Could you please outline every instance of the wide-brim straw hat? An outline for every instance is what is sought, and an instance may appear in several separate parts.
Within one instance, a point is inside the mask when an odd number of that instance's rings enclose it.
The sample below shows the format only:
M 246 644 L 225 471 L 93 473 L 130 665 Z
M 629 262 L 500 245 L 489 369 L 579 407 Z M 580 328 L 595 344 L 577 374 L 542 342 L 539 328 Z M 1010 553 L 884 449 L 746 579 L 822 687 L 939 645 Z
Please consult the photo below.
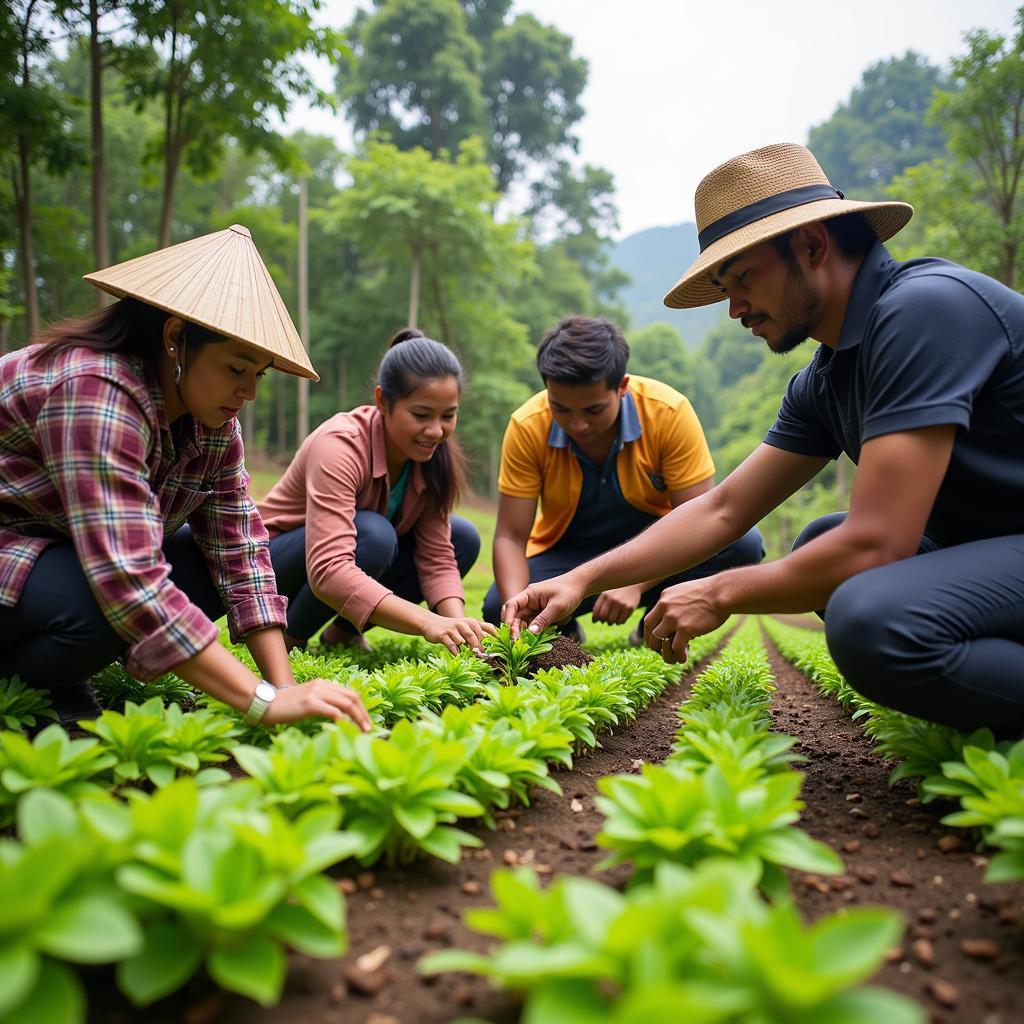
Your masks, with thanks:
M 881 241 L 888 239 L 906 225 L 913 215 L 913 207 L 903 202 L 871 202 L 846 199 L 841 191 L 833 187 L 811 152 L 797 144 L 774 144 L 731 159 L 712 171 L 699 183 L 694 200 L 700 254 L 664 299 L 666 307 L 687 308 L 710 304 L 725 298 L 720 288 L 711 283 L 711 272 L 724 261 L 749 248 L 808 223 L 856 212 L 862 213 Z
M 86 275 L 84 279 L 118 298 L 131 297 L 265 352 L 277 370 L 315 381 L 319 379 L 283 302 L 247 228 L 238 224 Z

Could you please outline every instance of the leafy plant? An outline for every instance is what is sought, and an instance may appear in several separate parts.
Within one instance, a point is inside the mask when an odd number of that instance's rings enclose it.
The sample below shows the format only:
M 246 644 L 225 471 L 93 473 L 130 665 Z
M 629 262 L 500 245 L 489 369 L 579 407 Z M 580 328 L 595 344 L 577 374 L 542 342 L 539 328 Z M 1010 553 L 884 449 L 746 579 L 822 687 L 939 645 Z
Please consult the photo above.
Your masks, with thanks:
M 0 839 L 0 1016 L 3 1020 L 57 1024 L 77 1024 L 84 1019 L 85 996 L 78 978 L 65 963 L 94 964 L 114 962 L 139 953 L 143 943 L 142 932 L 128 906 L 128 900 L 110 883 L 110 848 L 86 827 L 68 798 L 52 791 L 39 789 L 28 793 L 17 808 L 18 840 Z
M 58 716 L 52 707 L 52 703 L 47 692 L 29 687 L 21 681 L 20 677 L 16 676 L 10 679 L 0 680 L 0 721 L 7 730 L 18 731 L 35 728 L 38 719 L 58 720 Z
M 460 817 L 480 816 L 486 811 L 478 801 L 454 788 L 456 777 L 469 758 L 464 743 L 440 739 L 429 731 L 404 720 L 398 722 L 387 741 L 360 733 L 346 723 L 338 726 L 336 735 L 339 759 L 326 771 L 335 795 L 342 797 L 349 819 L 346 832 L 358 840 L 357 855 L 365 865 L 384 857 L 389 865 L 408 863 L 424 852 L 457 864 L 462 846 L 482 846 L 480 839 L 450 825 Z
M 136 861 L 119 867 L 116 877 L 122 888 L 140 899 L 139 915 L 145 919 L 145 940 L 141 952 L 118 965 L 118 985 L 136 1005 L 146 1005 L 182 986 L 202 964 L 219 986 L 270 1005 L 279 997 L 285 975 L 285 945 L 313 957 L 339 956 L 346 947 L 342 896 L 330 879 L 318 874 L 325 868 L 353 854 L 357 841 L 337 830 L 341 812 L 335 807 L 315 807 L 290 822 L 274 808 L 260 811 L 242 786 L 199 788 L 193 779 L 183 778 L 151 794 L 131 792 Z
M 116 755 L 104 750 L 94 739 L 71 739 L 60 725 L 52 724 L 41 731 L 31 741 L 17 732 L 0 732 L 0 827 L 11 823 L 14 808 L 22 794 L 34 789 L 51 789 L 73 797 L 89 793 L 101 793 L 102 789 L 92 781 L 116 762 Z
M 505 684 L 513 685 L 522 677 L 526 676 L 529 664 L 534 658 L 553 649 L 551 641 L 558 633 L 557 627 L 551 626 L 536 634 L 528 630 L 522 631 L 518 638 L 513 639 L 509 625 L 504 622 L 494 635 L 484 636 L 483 643 L 485 655 L 489 657 Z
M 367 688 L 376 695 L 380 702 L 378 708 L 383 717 L 384 723 L 390 726 L 401 719 L 415 718 L 424 708 L 426 700 L 426 692 L 421 682 L 421 665 L 415 662 L 404 660 L 380 667 L 371 674 Z
M 877 989 L 854 987 L 872 975 L 903 929 L 898 915 L 886 910 L 859 909 L 825 918 L 805 930 L 791 904 L 768 905 L 756 894 L 757 873 L 749 864 L 711 859 L 692 870 L 666 863 L 658 866 L 649 883 L 623 894 L 590 879 L 561 876 L 545 891 L 532 869 L 500 870 L 491 875 L 497 907 L 468 911 L 465 919 L 471 928 L 503 941 L 487 955 L 452 949 L 427 956 L 420 964 L 422 972 L 470 971 L 527 994 L 523 1019 L 535 1024 L 677 1024 L 730 1024 L 784 1021 L 788 1024 L 812 1024 L 884 1020 L 888 1024 L 924 1024 L 923 1012 L 905 997 Z

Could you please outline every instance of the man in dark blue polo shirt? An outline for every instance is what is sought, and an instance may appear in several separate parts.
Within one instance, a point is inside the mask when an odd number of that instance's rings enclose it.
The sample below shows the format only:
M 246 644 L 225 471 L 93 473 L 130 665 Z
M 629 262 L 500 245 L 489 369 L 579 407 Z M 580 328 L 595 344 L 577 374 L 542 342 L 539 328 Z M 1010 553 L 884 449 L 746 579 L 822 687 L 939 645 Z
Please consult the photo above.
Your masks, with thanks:
M 647 575 L 654 566 L 680 568 L 699 561 L 747 529 L 844 451 L 859 465 L 849 511 L 812 523 L 785 558 L 668 588 L 645 620 L 645 640 L 672 661 L 683 658 L 689 640 L 716 627 L 732 612 L 797 612 L 823 608 L 830 651 L 852 686 L 879 703 L 964 729 L 986 725 L 1005 735 L 1024 733 L 1024 297 L 983 275 L 937 258 L 895 263 L 882 243 L 907 223 L 913 211 L 907 204 L 852 202 L 832 187 L 811 154 L 799 145 L 774 145 L 735 158 L 710 173 L 697 188 L 696 204 L 701 254 L 665 299 L 667 305 L 686 308 L 728 298 L 729 311 L 775 352 L 786 352 L 811 336 L 821 343 L 811 363 L 792 378 L 777 419 L 760 447 L 724 482 L 666 517 L 635 540 L 559 578 L 531 586 L 506 602 L 506 620 L 538 627 L 561 617 L 588 593 Z

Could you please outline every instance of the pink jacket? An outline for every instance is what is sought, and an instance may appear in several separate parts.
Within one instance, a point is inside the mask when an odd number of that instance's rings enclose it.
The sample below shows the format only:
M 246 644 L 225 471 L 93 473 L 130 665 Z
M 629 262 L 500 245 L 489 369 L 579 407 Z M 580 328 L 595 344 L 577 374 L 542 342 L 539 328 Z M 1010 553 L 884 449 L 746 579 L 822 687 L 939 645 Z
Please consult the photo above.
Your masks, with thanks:
M 271 537 L 305 525 L 307 578 L 316 596 L 362 630 L 376 607 L 391 591 L 355 565 L 356 531 L 354 517 L 356 510 L 370 510 L 386 516 L 389 491 L 383 419 L 374 406 L 361 406 L 350 412 L 339 413 L 318 427 L 303 443 L 283 476 L 258 507 Z M 395 527 L 399 536 L 414 530 L 416 568 L 422 592 L 430 608 L 450 597 L 465 598 L 451 540 L 449 520 L 426 490 L 421 465 L 413 463 Z

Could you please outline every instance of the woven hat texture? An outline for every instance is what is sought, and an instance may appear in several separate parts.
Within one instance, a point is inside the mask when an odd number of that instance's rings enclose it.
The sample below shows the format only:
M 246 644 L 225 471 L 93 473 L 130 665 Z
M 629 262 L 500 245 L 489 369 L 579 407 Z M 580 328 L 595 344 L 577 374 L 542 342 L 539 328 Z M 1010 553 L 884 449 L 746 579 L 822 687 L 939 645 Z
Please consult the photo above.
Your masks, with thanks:
M 913 206 L 899 202 L 871 202 L 846 199 L 830 182 L 809 149 L 795 144 L 775 144 L 734 157 L 709 173 L 698 185 L 695 196 L 695 213 L 699 238 L 705 232 L 713 237 L 663 300 L 668 307 L 685 308 L 714 303 L 725 298 L 720 289 L 711 282 L 711 273 L 719 264 L 746 249 L 808 223 L 856 212 L 862 213 L 883 242 L 904 227 L 913 215 Z M 795 190 L 804 190 L 806 194 L 829 193 L 828 197 L 817 198 L 771 212 L 772 207 L 798 201 L 785 195 Z M 740 224 L 715 239 L 720 222 L 727 227 L 730 222 L 724 217 Z M 752 215 L 756 218 L 745 224 L 743 220 Z M 758 215 L 761 208 L 767 208 L 765 216 Z
M 319 379 L 277 289 L 256 248 L 248 229 L 239 224 L 226 229 L 189 240 L 90 274 L 84 279 L 101 289 L 120 298 L 130 296 L 261 350 L 271 358 L 276 369 L 313 380 Z

